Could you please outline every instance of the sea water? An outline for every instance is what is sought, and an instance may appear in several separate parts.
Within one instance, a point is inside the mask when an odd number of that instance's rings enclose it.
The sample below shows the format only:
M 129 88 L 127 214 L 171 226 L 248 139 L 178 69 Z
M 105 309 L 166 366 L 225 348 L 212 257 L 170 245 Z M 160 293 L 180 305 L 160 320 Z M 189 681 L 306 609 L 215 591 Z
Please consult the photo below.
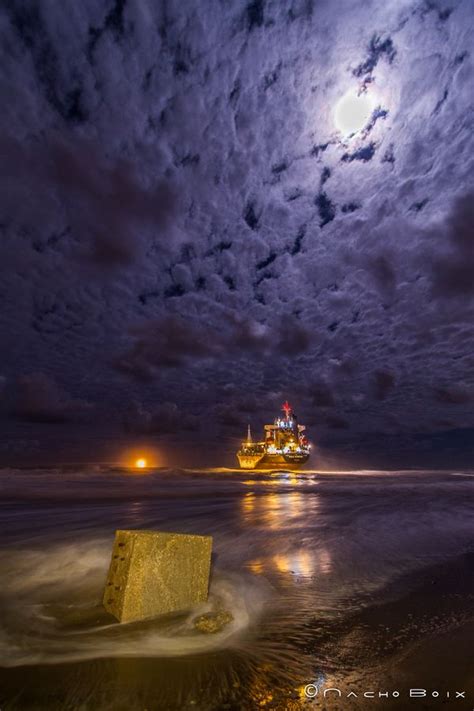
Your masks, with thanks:
M 426 699 L 419 700 L 418 708 L 434 708 L 451 691 L 453 708 L 474 708 L 474 699 L 455 699 L 455 687 L 471 695 L 469 654 L 463 650 L 474 620 L 472 577 L 474 543 L 473 506 L 474 479 L 471 472 L 251 472 L 228 470 L 131 470 L 101 467 L 49 469 L 0 471 L 0 708 L 5 709 L 236 709 L 306 709 L 305 687 L 312 684 L 313 704 L 322 704 L 324 689 L 337 688 L 343 697 L 353 692 L 343 708 L 407 708 L 406 699 L 412 687 L 426 689 Z M 122 626 L 104 612 L 101 603 L 115 529 L 134 528 L 213 535 L 212 574 L 208 602 L 186 613 Z M 233 620 L 216 634 L 199 633 L 192 622 L 197 615 L 224 608 Z M 335 691 L 326 700 L 327 708 L 337 708 Z M 363 697 L 371 691 L 392 696 Z

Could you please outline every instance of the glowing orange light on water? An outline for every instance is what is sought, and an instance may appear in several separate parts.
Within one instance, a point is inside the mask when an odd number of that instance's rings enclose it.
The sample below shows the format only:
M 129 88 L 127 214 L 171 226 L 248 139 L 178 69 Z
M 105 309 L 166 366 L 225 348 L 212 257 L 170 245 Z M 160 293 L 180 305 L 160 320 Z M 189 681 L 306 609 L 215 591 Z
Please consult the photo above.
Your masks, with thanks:
M 147 460 L 144 458 L 138 458 L 135 462 L 135 464 L 136 468 L 143 469 L 147 467 Z

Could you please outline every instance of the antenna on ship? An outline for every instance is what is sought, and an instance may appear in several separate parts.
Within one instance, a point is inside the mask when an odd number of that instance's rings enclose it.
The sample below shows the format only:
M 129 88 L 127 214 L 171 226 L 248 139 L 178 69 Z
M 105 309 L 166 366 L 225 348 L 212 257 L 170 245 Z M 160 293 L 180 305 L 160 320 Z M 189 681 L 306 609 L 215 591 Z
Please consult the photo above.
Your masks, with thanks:
M 247 439 L 247 444 L 251 444 L 252 442 L 251 429 L 250 424 L 248 424 Z

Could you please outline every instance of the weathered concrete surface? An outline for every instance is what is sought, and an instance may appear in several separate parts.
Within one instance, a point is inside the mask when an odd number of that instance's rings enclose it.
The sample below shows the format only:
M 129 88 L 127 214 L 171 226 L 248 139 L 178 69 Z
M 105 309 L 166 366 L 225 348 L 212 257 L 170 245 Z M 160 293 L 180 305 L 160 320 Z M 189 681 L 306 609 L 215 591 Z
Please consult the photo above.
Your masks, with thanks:
M 130 622 L 144 619 L 175 611 L 183 611 L 191 608 L 196 604 L 207 600 L 212 546 L 212 537 L 151 531 L 129 530 L 116 530 L 111 562 L 103 599 L 104 608 L 122 622 Z

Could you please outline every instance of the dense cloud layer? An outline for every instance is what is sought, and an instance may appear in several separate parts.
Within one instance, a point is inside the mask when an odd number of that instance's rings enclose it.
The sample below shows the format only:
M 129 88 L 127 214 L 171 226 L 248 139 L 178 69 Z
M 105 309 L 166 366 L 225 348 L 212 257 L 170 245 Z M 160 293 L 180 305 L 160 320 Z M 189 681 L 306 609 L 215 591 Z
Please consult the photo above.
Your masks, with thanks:
M 378 462 L 434 463 L 441 448 L 467 454 L 472 437 L 474 252 L 471 40 L 474 12 L 471 0 L 367 2 L 346 1 L 148 2 L 27 3 L 12 1 L 1 12 L 3 112 L 0 148 L 2 159 L 0 320 L 2 345 L 0 371 L 5 460 L 16 450 L 41 452 L 43 438 L 67 445 L 68 436 L 94 437 L 101 457 L 100 433 L 113 438 L 143 436 L 191 452 L 221 442 L 210 460 L 232 462 L 232 453 L 249 420 L 257 431 L 288 397 L 329 459 L 351 463 Z M 340 135 L 332 118 L 337 100 L 351 89 L 373 95 L 375 109 L 362 130 L 350 137 Z

